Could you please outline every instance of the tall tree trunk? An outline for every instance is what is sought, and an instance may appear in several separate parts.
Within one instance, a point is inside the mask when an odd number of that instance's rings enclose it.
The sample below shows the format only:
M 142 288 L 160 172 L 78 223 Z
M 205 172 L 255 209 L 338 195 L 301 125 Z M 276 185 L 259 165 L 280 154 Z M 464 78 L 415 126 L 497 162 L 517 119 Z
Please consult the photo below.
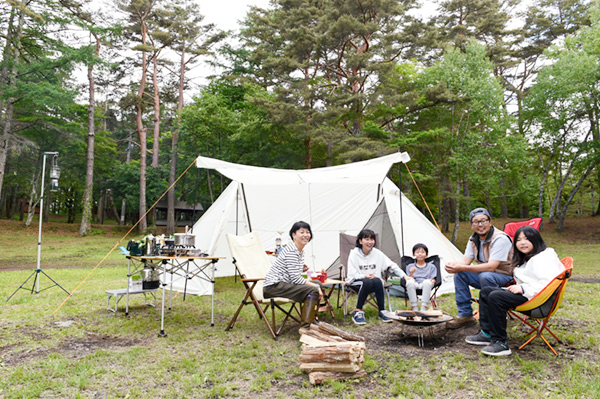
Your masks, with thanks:
M 562 209 L 560 212 L 559 218 L 557 226 L 557 231 L 562 232 L 564 223 L 564 220 L 566 216 L 567 210 L 570 204 L 584 181 L 587 177 L 590 172 L 600 163 L 596 162 L 595 164 L 590 165 L 584 173 L 576 184 L 569 196 Z
M 146 51 L 142 51 L 142 72 L 136 105 L 136 124 L 139 136 L 140 144 L 140 186 L 139 209 L 139 216 L 140 220 L 139 227 L 139 231 L 143 233 L 147 232 L 147 221 L 145 216 L 147 208 L 146 203 L 147 149 L 147 131 L 143 124 L 143 105 L 147 71 L 147 66 Z M 141 32 L 142 42 L 145 47 L 147 38 L 147 30 L 145 20 L 147 14 L 141 17 Z
M 97 216 L 97 223 L 100 224 L 104 224 L 105 203 L 105 192 L 101 192 L 98 199 Z
M 79 231 L 79 235 L 83 236 L 89 233 L 91 229 L 91 221 L 93 190 L 94 160 L 95 138 L 95 89 L 93 71 L 93 64 L 88 67 L 89 95 L 88 118 L 88 141 L 87 154 L 86 177 L 86 184 L 84 192 L 82 207 L 82 217 Z M 99 56 L 100 42 L 98 37 L 94 35 L 96 42 L 96 56 Z
M 183 107 L 183 93 L 185 78 L 185 44 L 182 48 L 182 51 L 180 63 L 179 86 L 177 116 L 177 126 L 172 136 L 171 159 L 169 174 L 169 186 L 170 188 L 167 195 L 167 234 L 174 234 L 176 228 L 175 217 L 175 192 L 173 184 L 174 184 L 176 178 L 177 164 L 178 146 L 179 134 L 181 123 L 181 114 Z
M 131 151 L 133 139 L 132 137 L 132 133 L 130 130 L 127 143 L 126 156 L 126 164 L 128 165 L 130 164 L 131 156 Z M 121 209 L 120 220 L 119 224 L 121 225 L 125 225 L 126 223 L 126 198 L 124 197 L 122 198 Z
M 10 206 L 8 210 L 7 218 L 11 220 L 13 219 L 16 212 L 20 203 L 19 189 L 19 185 L 14 185 L 13 188 L 12 198 Z
M 562 196 L 562 192 L 567 181 L 570 176 L 577 161 L 579 157 L 584 150 L 585 146 L 582 145 L 574 155 L 571 161 L 567 170 L 564 174 L 560 176 L 560 182 L 558 188 L 551 205 L 549 219 L 549 223 L 554 223 L 554 211 L 561 213 L 561 206 L 560 201 Z M 593 130 L 593 126 L 588 132 L 582 141 L 582 144 L 588 143 L 587 142 Z M 564 205 L 562 209 L 567 209 Z M 556 215 L 560 218 L 561 214 Z M 564 215 L 561 216 L 564 218 Z
M 154 108 L 153 141 L 153 150 L 151 167 L 154 168 L 158 167 L 159 163 L 159 151 L 160 129 L 160 101 L 157 76 L 158 72 L 158 53 L 155 53 L 153 59 L 153 102 Z
M 119 214 L 116 207 L 112 193 L 112 189 L 108 189 L 107 192 L 107 196 L 109 208 L 110 209 L 114 219 L 118 224 L 120 222 L 119 218 Z
M 32 222 L 35 213 L 35 209 L 40 201 L 41 197 L 37 193 L 36 186 L 40 176 L 37 175 L 37 171 L 34 170 L 33 175 L 31 181 L 31 189 L 28 204 L 28 211 L 27 218 L 25 222 L 25 226 L 30 226 Z M 40 210 L 40 217 L 42 217 L 42 210 Z M 40 174 L 41 176 L 41 171 Z M 41 189 L 40 192 L 41 194 Z
M 2 86 L 9 87 L 14 87 L 16 83 L 17 70 L 16 65 L 20 57 L 20 43 L 22 35 L 22 27 L 24 24 L 24 13 L 13 6 L 11 10 L 10 18 L 7 30 L 7 34 L 5 48 L 3 54 L 4 67 L 0 73 L 0 89 Z M 14 98 L 10 97 L 0 103 L 0 196 L 2 192 L 4 180 L 7 155 L 9 148 L 9 136 L 11 129 L 13 114 L 13 106 Z M 16 11 L 19 15 L 19 24 L 15 27 L 13 24 Z M 10 61 L 12 61 L 12 65 L 10 69 L 5 65 L 11 65 Z M 15 35 L 12 33 L 16 27 Z

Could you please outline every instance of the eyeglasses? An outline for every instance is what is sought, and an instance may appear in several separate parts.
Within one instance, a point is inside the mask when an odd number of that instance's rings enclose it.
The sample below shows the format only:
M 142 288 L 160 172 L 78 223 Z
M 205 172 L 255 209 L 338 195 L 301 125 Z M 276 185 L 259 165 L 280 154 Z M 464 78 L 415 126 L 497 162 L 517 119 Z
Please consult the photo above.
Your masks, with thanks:
M 489 219 L 484 219 L 482 220 L 472 221 L 471 224 L 475 226 L 476 225 L 484 225 L 488 223 L 489 221 Z

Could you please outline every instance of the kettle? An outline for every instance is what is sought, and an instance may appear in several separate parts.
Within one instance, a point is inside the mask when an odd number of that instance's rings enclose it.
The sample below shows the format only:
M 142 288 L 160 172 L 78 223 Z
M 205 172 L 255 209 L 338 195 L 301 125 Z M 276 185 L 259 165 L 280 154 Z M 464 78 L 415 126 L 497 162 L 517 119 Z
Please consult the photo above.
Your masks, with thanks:
M 145 255 L 149 256 L 154 255 L 155 255 L 156 249 L 156 244 L 157 242 L 155 237 L 151 234 L 150 235 L 146 237 L 145 246 Z

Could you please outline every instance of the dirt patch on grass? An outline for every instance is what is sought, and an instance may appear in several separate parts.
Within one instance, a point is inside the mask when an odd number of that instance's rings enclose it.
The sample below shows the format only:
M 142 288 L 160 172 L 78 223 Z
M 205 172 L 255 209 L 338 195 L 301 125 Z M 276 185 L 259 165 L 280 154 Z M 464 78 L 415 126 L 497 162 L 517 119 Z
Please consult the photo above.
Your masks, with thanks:
M 63 341 L 53 348 L 46 347 L 42 345 L 34 349 L 19 350 L 19 344 L 12 344 L 0 348 L 0 356 L 4 365 L 9 366 L 16 366 L 47 358 L 48 355 L 55 353 L 59 354 L 71 360 L 81 358 L 93 353 L 99 349 L 112 350 L 119 348 L 124 348 L 133 347 L 141 344 L 140 339 L 135 339 L 116 337 L 86 333 L 86 336 L 81 338 L 74 338 L 70 337 Z M 45 334 L 40 334 L 36 337 L 25 329 L 23 333 L 30 337 L 35 341 L 41 342 L 49 337 Z
M 391 323 L 373 322 L 362 328 L 351 330 L 355 333 L 364 337 L 367 344 L 367 352 L 377 360 L 379 352 L 383 352 L 400 354 L 404 358 L 429 358 L 437 356 L 442 352 L 448 352 L 475 357 L 479 356 L 480 347 L 468 344 L 464 341 L 467 336 L 476 334 L 479 330 L 479 325 L 452 330 L 447 328 L 445 323 L 423 328 L 407 325 L 395 321 Z M 511 331 L 518 327 L 524 334 L 530 330 L 527 326 L 520 327 L 518 320 L 511 320 L 508 325 L 509 337 L 508 342 L 513 352 L 525 359 L 538 359 L 540 354 L 536 351 L 526 349 L 519 351 L 518 347 L 527 340 L 514 337 Z M 545 334 L 560 355 L 570 358 L 584 357 L 595 362 L 600 360 L 600 355 L 594 351 L 573 347 L 567 343 L 557 344 L 549 334 Z M 587 327 L 578 321 L 563 320 L 559 323 L 554 323 L 555 328 L 568 330 L 575 328 L 586 331 Z M 336 324 L 343 329 L 348 329 L 347 322 L 338 319 L 326 321 L 331 324 Z M 537 339 L 529 345 L 542 346 L 551 354 L 541 339 Z M 419 346 L 418 341 L 419 332 L 423 337 L 423 346 Z

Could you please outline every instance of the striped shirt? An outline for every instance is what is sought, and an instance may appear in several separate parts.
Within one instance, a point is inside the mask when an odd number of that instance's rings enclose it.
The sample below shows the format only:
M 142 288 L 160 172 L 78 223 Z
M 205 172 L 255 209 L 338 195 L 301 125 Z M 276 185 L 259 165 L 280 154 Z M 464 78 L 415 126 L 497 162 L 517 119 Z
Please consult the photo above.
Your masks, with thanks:
M 273 285 L 279 282 L 282 282 L 301 285 L 305 284 L 307 280 L 302 276 L 304 265 L 304 253 L 299 251 L 295 244 L 293 242 L 283 247 L 277 258 L 267 273 L 263 287 Z

